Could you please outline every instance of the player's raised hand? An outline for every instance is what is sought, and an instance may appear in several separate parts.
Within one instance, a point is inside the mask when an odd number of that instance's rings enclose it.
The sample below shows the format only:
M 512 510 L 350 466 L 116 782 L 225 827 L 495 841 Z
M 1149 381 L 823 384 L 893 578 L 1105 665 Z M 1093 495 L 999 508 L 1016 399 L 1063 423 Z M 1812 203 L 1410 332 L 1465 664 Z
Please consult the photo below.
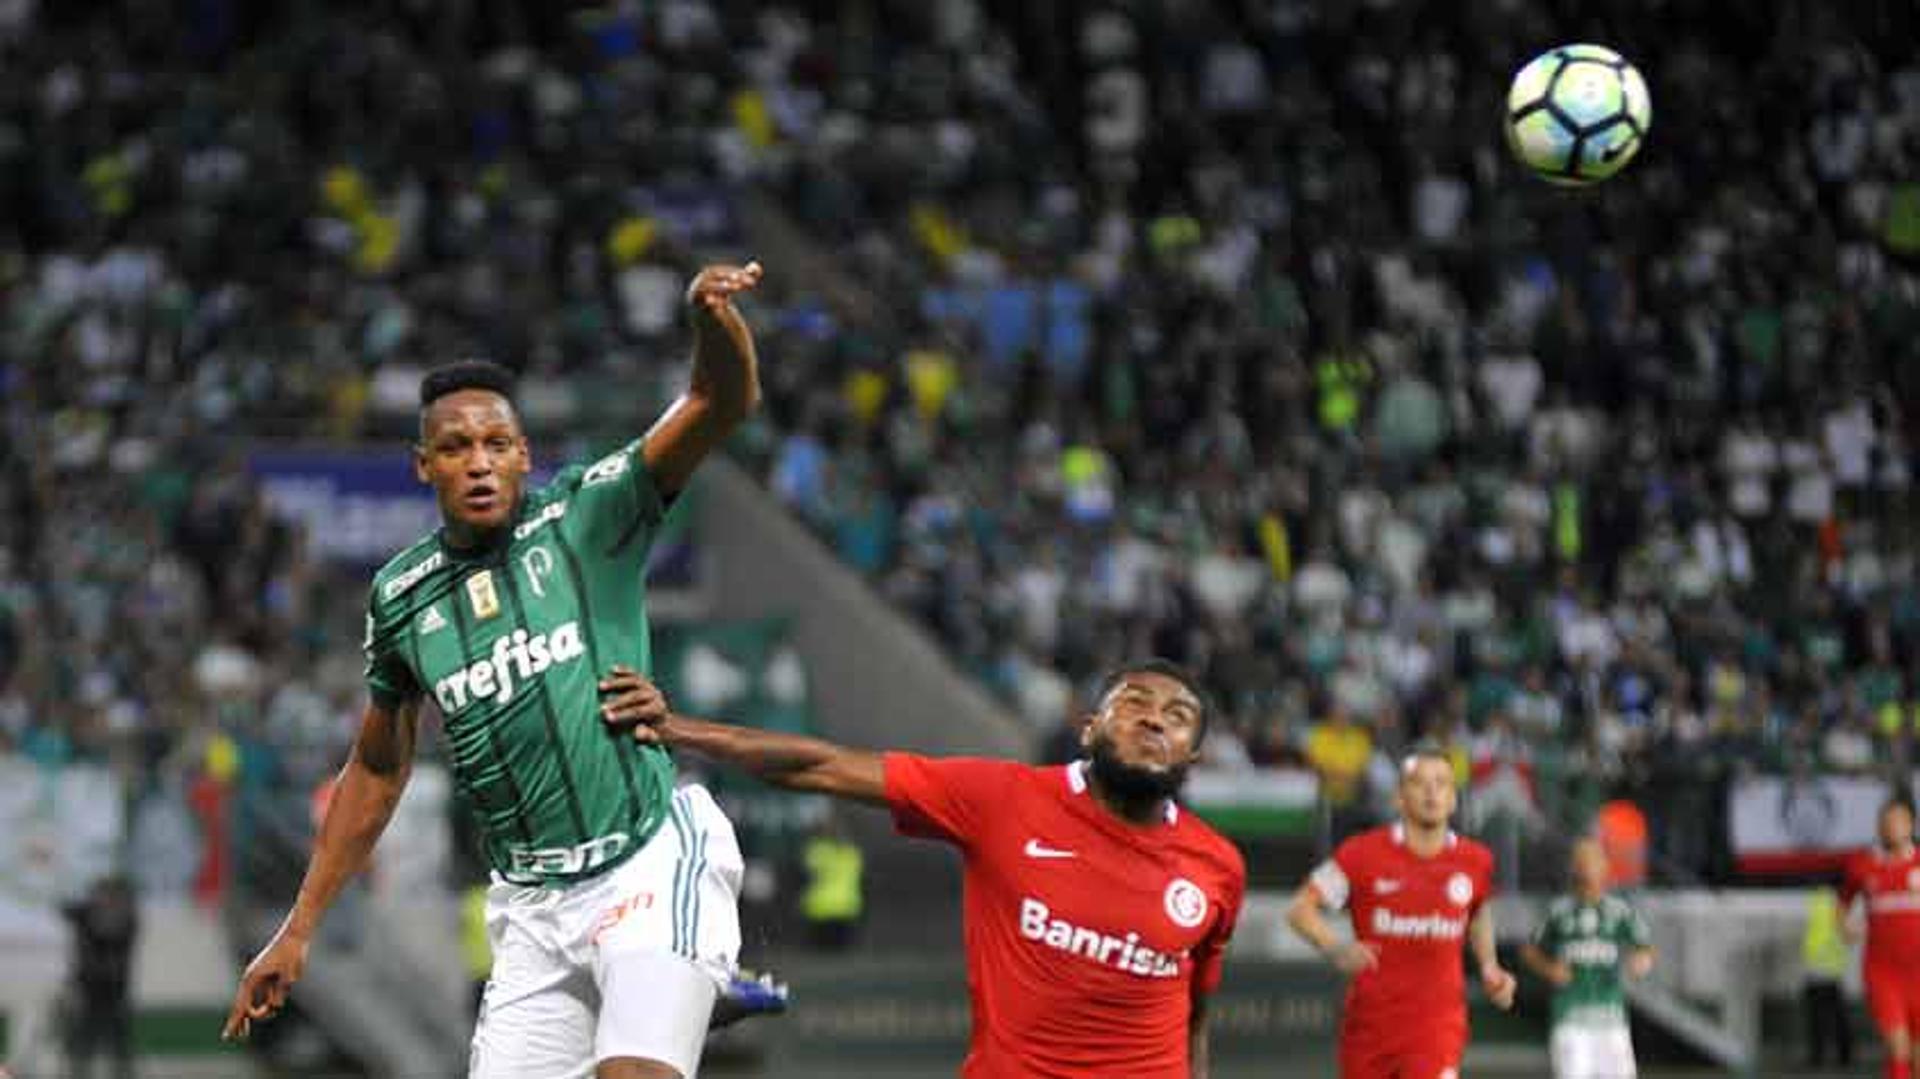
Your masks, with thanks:
M 743 266 L 724 264 L 709 265 L 698 272 L 687 287 L 686 300 L 698 319 L 702 315 L 722 320 L 730 317 L 738 318 L 731 305 L 734 297 L 757 287 L 763 277 L 763 269 L 759 261 L 750 261 Z
M 1368 970 L 1377 969 L 1380 961 L 1376 945 L 1352 940 L 1342 945 L 1333 952 L 1331 958 L 1335 967 L 1348 976 L 1354 976 Z
M 222 1033 L 223 1040 L 243 1039 L 248 1036 L 253 1022 L 271 1019 L 282 1009 L 292 985 L 300 978 L 305 966 L 309 942 L 304 936 L 288 933 L 284 927 L 250 963 L 244 972 Z
M 1481 975 L 1482 987 L 1490 1001 L 1500 1010 L 1510 1010 L 1514 1004 L 1517 987 L 1517 979 L 1497 963 L 1492 963 L 1482 968 Z
M 602 721 L 618 730 L 630 730 L 635 740 L 645 744 L 657 744 L 660 740 L 657 726 L 669 716 L 669 705 L 663 693 L 651 682 L 632 668 L 616 663 L 599 682 Z

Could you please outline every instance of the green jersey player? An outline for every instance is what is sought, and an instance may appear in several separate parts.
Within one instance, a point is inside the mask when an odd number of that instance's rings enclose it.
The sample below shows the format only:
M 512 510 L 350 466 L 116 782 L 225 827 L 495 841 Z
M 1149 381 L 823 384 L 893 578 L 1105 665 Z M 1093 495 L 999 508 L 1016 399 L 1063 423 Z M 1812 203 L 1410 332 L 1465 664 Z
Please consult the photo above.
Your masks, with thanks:
M 1572 854 L 1573 892 L 1554 900 L 1532 941 L 1522 948 L 1525 965 L 1556 987 L 1552 998 L 1550 1050 L 1556 1079 L 1633 1079 L 1636 1070 L 1622 976 L 1640 978 L 1651 972 L 1655 957 L 1646 923 L 1627 901 L 1608 892 L 1609 862 L 1600 841 L 1589 838 L 1576 843 Z
M 597 461 L 569 466 L 539 491 L 523 490 L 533 459 L 512 402 L 510 376 L 491 364 L 465 363 L 437 369 L 423 381 L 415 473 L 436 494 L 443 526 L 392 559 L 375 577 L 368 600 L 365 671 L 370 700 L 297 898 L 280 929 L 243 975 L 225 1031 L 231 1038 L 278 1011 L 303 969 L 313 929 L 346 880 L 364 866 L 406 783 L 420 704 L 430 698 L 442 714 L 453 778 L 474 809 L 493 876 L 486 918 L 494 960 L 474 1036 L 469 1074 L 486 1079 L 533 1076 L 665 1079 L 694 1075 L 717 993 L 731 974 L 739 946 L 736 900 L 742 865 L 731 827 L 703 789 L 676 786 L 669 756 L 609 733 L 601 720 L 601 682 L 616 667 L 650 669 L 643 586 L 646 555 L 669 500 L 758 402 L 754 340 L 731 300 L 760 282 L 759 265 L 702 269 L 687 289 L 696 335 L 690 387 L 644 437 Z

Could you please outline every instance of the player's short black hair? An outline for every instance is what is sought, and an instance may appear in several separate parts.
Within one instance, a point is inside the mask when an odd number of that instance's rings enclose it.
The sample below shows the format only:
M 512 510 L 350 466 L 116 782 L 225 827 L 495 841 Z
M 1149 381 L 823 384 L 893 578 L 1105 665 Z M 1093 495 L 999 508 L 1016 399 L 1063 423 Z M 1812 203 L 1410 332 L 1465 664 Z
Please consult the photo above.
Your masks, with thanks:
M 1096 702 L 1104 702 L 1110 693 L 1130 675 L 1141 674 L 1155 674 L 1173 679 L 1189 691 L 1199 703 L 1200 711 L 1196 734 L 1196 744 L 1205 735 L 1213 709 L 1209 697 L 1199 679 L 1187 668 L 1173 661 L 1155 657 L 1125 663 L 1110 670 L 1102 679 L 1096 697 Z
M 1903 788 L 1895 788 L 1880 808 L 1879 813 L 1882 815 L 1896 808 L 1906 810 L 1910 818 L 1916 816 L 1916 809 L 1913 795 L 1910 790 Z
M 438 366 L 427 372 L 421 380 L 419 392 L 419 406 L 424 411 L 440 398 L 461 390 L 478 389 L 498 393 L 512 404 L 514 400 L 515 378 L 512 372 L 499 364 L 483 360 L 464 360 Z

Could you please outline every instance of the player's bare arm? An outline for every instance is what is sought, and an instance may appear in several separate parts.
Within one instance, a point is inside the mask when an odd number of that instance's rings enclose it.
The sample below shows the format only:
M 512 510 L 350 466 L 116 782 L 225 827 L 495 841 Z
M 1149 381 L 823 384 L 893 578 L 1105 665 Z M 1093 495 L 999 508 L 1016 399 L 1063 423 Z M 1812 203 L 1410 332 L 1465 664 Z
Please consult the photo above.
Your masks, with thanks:
M 363 869 L 374 846 L 387 825 L 409 779 L 414 753 L 418 711 L 417 700 L 391 710 L 370 702 L 363 715 L 362 726 L 320 826 L 313 853 L 295 901 L 279 929 L 244 972 L 223 1031 L 223 1039 L 245 1038 L 254 1021 L 269 1019 L 283 1007 L 289 991 L 302 974 L 313 932 L 347 880 Z
M 1498 962 L 1496 936 L 1491 903 L 1481 906 L 1469 926 L 1469 940 L 1483 988 L 1491 1002 L 1504 1011 L 1512 1008 L 1518 981 Z
M 1287 920 L 1290 927 L 1344 974 L 1351 976 L 1378 966 L 1380 957 L 1372 946 L 1358 941 L 1342 941 L 1325 914 L 1324 897 L 1311 881 L 1297 889 L 1288 909 Z
M 601 682 L 603 720 L 615 728 L 630 729 L 637 741 L 691 751 L 715 761 L 737 767 L 774 786 L 856 800 L 877 805 L 886 803 L 883 759 L 876 753 L 844 747 L 818 739 L 696 719 L 672 713 L 663 695 L 649 680 L 630 668 L 615 665 Z
M 757 406 L 760 394 L 755 343 L 751 330 L 733 304 L 734 298 L 757 287 L 763 274 L 759 262 L 749 262 L 745 266 L 713 265 L 700 270 L 686 290 L 695 335 L 691 378 L 687 390 L 666 410 L 647 433 L 643 450 L 646 467 L 659 493 L 670 497 L 683 489 L 702 459 L 723 443 Z
M 1657 960 L 1656 948 L 1648 947 L 1634 948 L 1628 953 L 1625 963 L 1626 974 L 1631 978 L 1640 979 L 1647 977 L 1652 971 Z
M 1210 1074 L 1210 1044 L 1208 1006 L 1209 996 L 1197 989 L 1192 993 L 1189 1020 L 1189 1071 L 1191 1079 L 1206 1079 Z
M 1572 982 L 1572 970 L 1569 964 L 1548 955 L 1545 950 L 1530 942 L 1523 945 L 1520 953 L 1522 962 L 1526 969 L 1556 987 L 1564 986 Z

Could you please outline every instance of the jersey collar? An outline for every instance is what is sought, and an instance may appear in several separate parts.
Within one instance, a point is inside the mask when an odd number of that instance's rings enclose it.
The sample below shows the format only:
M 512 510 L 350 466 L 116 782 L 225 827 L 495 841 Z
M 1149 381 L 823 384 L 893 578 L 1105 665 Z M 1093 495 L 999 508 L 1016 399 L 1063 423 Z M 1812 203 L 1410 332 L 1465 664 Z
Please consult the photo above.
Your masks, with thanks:
M 1087 777 L 1088 760 L 1082 759 L 1071 762 L 1065 769 L 1067 783 L 1071 792 L 1076 795 L 1088 793 L 1089 785 Z M 1170 825 L 1177 824 L 1179 817 L 1179 807 L 1173 799 L 1167 799 L 1164 804 L 1166 822 Z
M 1391 827 L 1391 836 L 1394 844 L 1405 846 L 1405 831 L 1404 824 L 1396 821 Z M 1451 848 L 1458 846 L 1458 836 L 1453 830 L 1449 829 L 1446 834 L 1446 847 Z

